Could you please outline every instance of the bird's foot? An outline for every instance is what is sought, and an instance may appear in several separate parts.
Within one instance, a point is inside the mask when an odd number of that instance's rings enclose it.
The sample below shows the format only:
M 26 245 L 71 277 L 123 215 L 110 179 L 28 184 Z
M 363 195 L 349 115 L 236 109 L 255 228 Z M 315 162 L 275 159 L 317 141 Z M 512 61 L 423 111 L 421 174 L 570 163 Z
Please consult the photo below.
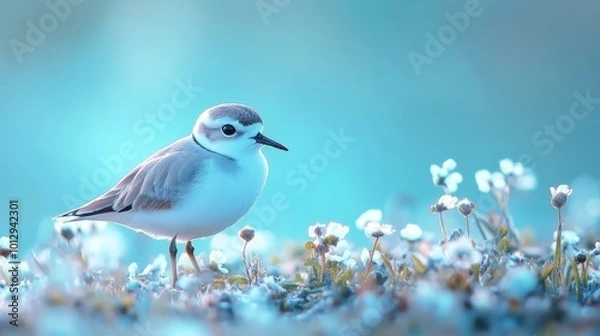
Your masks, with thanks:
M 185 246 L 185 250 L 188 257 L 189 257 L 193 267 L 194 267 L 195 272 L 198 273 L 200 272 L 200 268 L 194 254 L 195 249 L 193 246 L 191 241 L 188 241 Z
M 178 251 L 176 245 L 176 240 L 177 236 L 174 236 L 171 240 L 169 244 L 169 252 L 171 267 L 171 273 L 172 287 L 175 288 L 176 283 L 178 279 L 177 268 L 177 253 Z

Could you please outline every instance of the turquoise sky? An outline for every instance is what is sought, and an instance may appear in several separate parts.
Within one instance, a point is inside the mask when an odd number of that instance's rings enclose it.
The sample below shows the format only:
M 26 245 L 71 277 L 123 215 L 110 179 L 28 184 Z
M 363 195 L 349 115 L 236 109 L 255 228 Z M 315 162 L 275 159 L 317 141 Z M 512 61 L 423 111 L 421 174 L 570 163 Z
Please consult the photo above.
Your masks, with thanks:
M 512 209 L 518 227 L 534 227 L 537 237 L 549 239 L 554 227 L 554 211 L 549 205 L 548 188 L 588 174 L 593 187 L 598 188 L 597 130 L 600 126 L 600 20 L 600 4 L 596 1 L 363 1 L 91 1 L 64 1 L 3 2 L 0 14 L 0 147 L 3 156 L 0 178 L 0 200 L 20 199 L 22 211 L 22 249 L 30 248 L 52 229 L 51 217 L 106 190 L 146 156 L 190 132 L 196 117 L 206 108 L 221 102 L 244 102 L 261 111 L 266 134 L 290 147 L 288 154 L 266 149 L 271 169 L 269 181 L 256 206 L 231 232 L 249 222 L 271 231 L 281 239 L 306 240 L 306 226 L 315 222 L 339 221 L 354 227 L 354 219 L 366 209 L 382 207 L 393 194 L 405 194 L 396 204 L 404 215 L 397 229 L 410 220 L 438 234 L 436 217 L 426 211 L 441 193 L 431 183 L 428 165 L 453 157 L 465 179 L 457 195 L 480 200 L 472 174 L 480 168 L 497 170 L 497 160 L 527 158 L 540 180 L 537 191 L 514 194 Z M 123 229 L 126 237 L 145 246 L 139 253 L 163 252 L 164 245 Z M 340 131 L 348 138 L 335 157 L 322 156 L 329 142 L 340 137 Z M 172 110 L 167 107 L 176 91 L 183 92 L 187 102 Z M 354 240 L 363 243 L 362 234 L 354 232 Z M 580 99 L 574 92 L 593 98 Z M 452 229 L 462 223 L 450 221 Z

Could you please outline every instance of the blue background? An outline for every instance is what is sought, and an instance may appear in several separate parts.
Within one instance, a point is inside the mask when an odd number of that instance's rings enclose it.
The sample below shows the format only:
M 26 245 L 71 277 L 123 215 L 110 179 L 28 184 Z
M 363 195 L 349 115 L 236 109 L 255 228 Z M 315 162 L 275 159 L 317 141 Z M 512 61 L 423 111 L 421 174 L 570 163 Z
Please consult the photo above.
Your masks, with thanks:
M 32 52 L 16 53 L 11 46 L 13 39 L 26 43 L 29 19 L 38 27 L 40 18 L 51 11 L 44 1 L 3 1 L 0 13 L 0 141 L 1 151 L 0 200 L 21 199 L 21 249 L 30 249 L 54 230 L 50 218 L 99 194 L 117 182 L 121 176 L 153 152 L 188 134 L 200 111 L 220 102 L 242 102 L 259 109 L 265 122 L 265 133 L 291 148 L 288 153 L 265 149 L 271 168 L 269 181 L 254 210 L 230 231 L 234 232 L 247 222 L 271 231 L 281 239 L 305 240 L 308 224 L 335 220 L 354 227 L 354 219 L 367 208 L 393 207 L 403 215 L 395 224 L 398 230 L 407 222 L 415 222 L 439 235 L 437 217 L 428 213 L 428 207 L 442 192 L 432 185 L 428 165 L 453 157 L 465 179 L 457 194 L 481 201 L 473 176 L 477 169 L 497 170 L 498 160 L 507 157 L 517 160 L 525 155 L 538 176 L 539 186 L 534 192 L 516 192 L 512 197 L 512 213 L 519 228 L 533 227 L 538 238 L 549 239 L 555 225 L 555 213 L 549 205 L 549 186 L 572 182 L 583 174 L 591 177 L 582 183 L 592 199 L 598 192 L 598 128 L 600 124 L 600 104 L 549 149 L 531 142 L 534 134 L 568 115 L 576 91 L 590 90 L 592 97 L 600 97 L 600 4 L 596 1 L 480 1 L 481 15 L 470 18 L 467 28 L 446 45 L 442 53 L 416 71 L 407 55 L 412 50 L 426 56 L 427 32 L 435 36 L 449 21 L 444 15 L 464 11 L 466 1 L 275 1 L 282 7 L 262 16 L 254 1 L 84 1 L 71 10 Z M 331 135 L 340 131 L 354 139 L 338 158 L 332 158 L 305 188 L 289 182 L 289 174 L 299 174 L 299 165 L 308 164 L 322 152 Z M 203 88 L 184 107 L 176 109 L 171 120 L 148 121 L 178 88 L 177 80 Z M 140 244 L 136 249 L 139 258 L 166 251 L 165 244 L 120 228 L 127 238 Z M 101 160 L 117 155 L 124 144 L 134 151 L 109 172 Z M 103 170 L 105 179 L 88 194 L 81 192 L 82 185 Z M 269 218 L 273 195 L 285 196 L 285 208 Z M 355 229 L 352 238 L 362 244 L 365 238 Z M 461 227 L 462 222 L 450 222 L 450 228 Z M 594 217 L 583 224 L 593 224 Z

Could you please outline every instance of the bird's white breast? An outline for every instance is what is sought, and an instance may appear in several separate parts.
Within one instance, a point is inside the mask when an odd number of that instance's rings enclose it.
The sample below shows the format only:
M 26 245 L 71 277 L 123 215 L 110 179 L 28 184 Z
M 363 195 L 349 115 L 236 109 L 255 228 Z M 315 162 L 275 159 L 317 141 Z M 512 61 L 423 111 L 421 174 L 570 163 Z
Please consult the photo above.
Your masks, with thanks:
M 177 234 L 179 240 L 190 240 L 209 236 L 215 234 L 236 223 L 252 206 L 264 187 L 268 173 L 268 164 L 261 150 L 254 154 L 226 164 L 237 166 L 226 167 L 221 163 L 211 162 L 203 172 L 207 176 L 197 176 L 194 182 L 174 207 L 166 211 L 148 212 L 135 214 L 125 225 L 133 229 L 141 231 L 157 238 L 170 239 Z

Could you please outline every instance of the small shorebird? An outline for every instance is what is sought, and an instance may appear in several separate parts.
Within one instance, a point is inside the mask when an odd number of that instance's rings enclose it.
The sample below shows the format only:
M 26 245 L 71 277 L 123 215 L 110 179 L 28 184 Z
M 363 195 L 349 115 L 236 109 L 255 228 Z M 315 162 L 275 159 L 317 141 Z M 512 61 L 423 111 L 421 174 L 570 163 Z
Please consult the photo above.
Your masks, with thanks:
M 131 171 L 112 188 L 97 198 L 82 206 L 55 217 L 57 221 L 66 222 L 88 220 L 115 222 L 158 239 L 170 239 L 169 250 L 173 288 L 177 280 L 176 259 L 177 252 L 176 241 L 186 242 L 185 250 L 197 273 L 200 269 L 194 255 L 193 239 L 214 235 L 237 222 L 252 206 L 265 185 L 268 173 L 268 163 L 262 152 L 264 145 L 287 151 L 285 146 L 262 135 L 263 123 L 259 114 L 251 107 L 239 104 L 221 104 L 208 109 L 199 116 L 190 136 L 185 137 L 156 152 Z

